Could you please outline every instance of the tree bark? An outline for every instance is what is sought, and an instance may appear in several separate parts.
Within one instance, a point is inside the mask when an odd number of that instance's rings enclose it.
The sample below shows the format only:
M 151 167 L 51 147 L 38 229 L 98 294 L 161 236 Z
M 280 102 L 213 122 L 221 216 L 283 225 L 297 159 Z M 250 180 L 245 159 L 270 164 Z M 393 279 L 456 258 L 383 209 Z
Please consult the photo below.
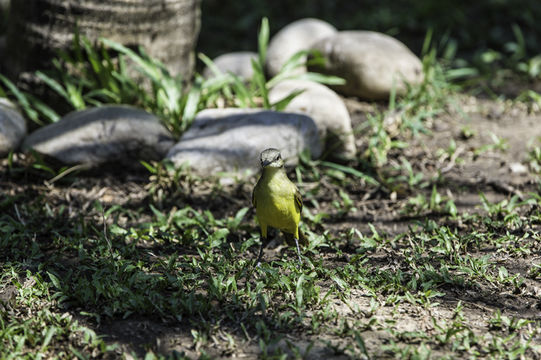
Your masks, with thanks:
M 51 67 L 51 58 L 61 49 L 67 49 L 71 46 L 76 27 L 80 33 L 93 40 L 102 36 L 131 47 L 142 45 L 148 54 L 162 61 L 172 73 L 182 75 L 184 79 L 190 78 L 193 72 L 194 62 L 194 50 L 200 27 L 200 0 L 12 0 L 6 50 L 2 57 L 8 74 L 15 78 L 20 74 Z

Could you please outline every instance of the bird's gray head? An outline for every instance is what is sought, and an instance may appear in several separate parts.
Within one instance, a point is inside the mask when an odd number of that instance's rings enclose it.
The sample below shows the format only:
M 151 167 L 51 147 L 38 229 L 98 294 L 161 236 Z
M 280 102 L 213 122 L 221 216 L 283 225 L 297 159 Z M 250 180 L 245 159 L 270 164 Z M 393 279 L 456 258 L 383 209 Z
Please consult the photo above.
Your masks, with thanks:
M 284 166 L 284 162 L 281 156 L 280 151 L 274 148 L 269 148 L 261 152 L 260 157 L 261 164 L 262 168 L 271 167 L 276 168 L 280 168 Z

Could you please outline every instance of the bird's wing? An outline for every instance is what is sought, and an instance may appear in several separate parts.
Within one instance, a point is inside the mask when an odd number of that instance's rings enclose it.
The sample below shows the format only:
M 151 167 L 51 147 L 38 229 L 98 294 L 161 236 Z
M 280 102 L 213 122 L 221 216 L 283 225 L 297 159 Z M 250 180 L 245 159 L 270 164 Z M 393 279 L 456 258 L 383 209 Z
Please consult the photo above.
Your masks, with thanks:
M 298 208 L 299 212 L 301 212 L 303 207 L 303 202 L 302 197 L 298 189 L 296 187 L 295 190 L 294 196 L 296 207 Z

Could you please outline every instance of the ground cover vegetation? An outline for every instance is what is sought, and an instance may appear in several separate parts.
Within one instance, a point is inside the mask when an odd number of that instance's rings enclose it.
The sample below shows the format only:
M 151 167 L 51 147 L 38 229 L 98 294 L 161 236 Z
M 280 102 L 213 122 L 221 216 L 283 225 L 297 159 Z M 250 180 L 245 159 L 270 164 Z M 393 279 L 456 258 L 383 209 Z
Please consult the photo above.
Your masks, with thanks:
M 268 358 L 485 358 L 522 359 L 541 357 L 541 266 L 540 249 L 541 201 L 539 179 L 541 167 L 541 133 L 532 125 L 540 120 L 539 59 L 531 42 L 541 31 L 526 32 L 529 17 L 506 1 L 490 3 L 486 11 L 510 9 L 506 16 L 517 21 L 486 28 L 508 30 L 496 48 L 489 39 L 477 50 L 473 44 L 480 33 L 464 27 L 458 34 L 441 30 L 465 13 L 450 7 L 446 18 L 427 16 L 433 26 L 418 42 L 426 80 L 402 97 L 392 96 L 387 103 L 345 99 L 353 121 L 359 151 L 356 159 L 340 164 L 302 154 L 299 165 L 287 172 L 304 196 L 302 229 L 311 242 L 303 251 L 303 266 L 298 268 L 294 249 L 275 244 L 266 251 L 262 266 L 253 267 L 260 239 L 249 197 L 256 178 L 223 184 L 219 177 L 202 179 L 185 168 L 175 169 L 167 162 L 143 163 L 138 171 L 104 168 L 84 172 L 52 164 L 35 154 L 11 154 L 0 162 L 0 351 L 2 358 L 211 358 L 237 356 Z M 78 37 L 72 54 L 61 54 L 57 60 L 59 69 L 68 66 L 76 72 L 37 73 L 59 96 L 62 106 L 53 106 L 20 91 L 4 77 L 0 78 L 2 92 L 18 103 L 35 126 L 57 120 L 64 110 L 106 103 L 131 103 L 158 114 L 170 130 L 178 135 L 187 128 L 198 110 L 223 104 L 280 108 L 286 101 L 272 105 L 265 96 L 270 82 L 260 68 L 248 86 L 227 74 L 209 81 L 197 76 L 192 83 L 175 81 L 157 61 L 104 39 L 97 45 Z M 369 28 L 390 30 L 418 41 L 423 15 L 435 13 L 427 0 L 408 12 L 416 23 L 382 5 L 368 5 L 374 12 Z M 229 34 L 250 28 L 257 17 L 259 53 L 264 57 L 267 27 L 260 17 L 274 12 L 257 2 L 244 2 L 252 6 Z M 327 2 L 320 2 L 330 17 L 352 27 L 359 20 Z M 142 75 L 133 78 L 123 61 L 133 62 Z M 203 2 L 203 14 L 217 5 L 211 0 Z M 308 5 L 301 1 L 298 12 L 309 15 Z M 222 18 L 212 18 L 207 26 L 218 26 Z M 203 44 L 212 44 L 206 31 L 202 33 Z M 112 60 L 112 52 L 123 54 L 123 60 Z M 203 64 L 210 64 L 206 55 L 200 55 Z M 277 25 L 286 20 L 276 15 Z

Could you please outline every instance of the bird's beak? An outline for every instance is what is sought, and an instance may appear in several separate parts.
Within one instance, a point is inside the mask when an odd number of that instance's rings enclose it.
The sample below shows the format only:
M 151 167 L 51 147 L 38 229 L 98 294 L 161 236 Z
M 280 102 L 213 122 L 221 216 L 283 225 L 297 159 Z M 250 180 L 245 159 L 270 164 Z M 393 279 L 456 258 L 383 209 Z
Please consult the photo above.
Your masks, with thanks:
M 271 161 L 266 160 L 261 162 L 261 166 L 264 168 L 271 164 Z

